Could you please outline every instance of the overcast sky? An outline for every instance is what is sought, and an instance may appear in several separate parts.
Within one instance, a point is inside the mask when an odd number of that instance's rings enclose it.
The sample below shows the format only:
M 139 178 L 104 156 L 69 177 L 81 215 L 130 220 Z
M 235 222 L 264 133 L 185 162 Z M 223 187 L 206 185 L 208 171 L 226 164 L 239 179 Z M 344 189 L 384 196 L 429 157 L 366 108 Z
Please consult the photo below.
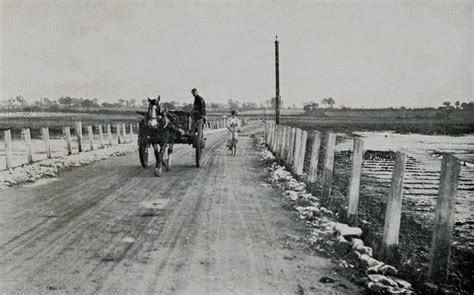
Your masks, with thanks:
M 101 101 L 115 101 L 122 97 L 140 99 L 158 94 L 165 100 L 191 101 L 190 89 L 196 87 L 207 101 L 225 102 L 230 98 L 246 101 L 262 102 L 275 94 L 274 59 L 274 39 L 277 34 L 280 41 L 281 96 L 287 106 L 333 96 L 337 105 L 374 107 L 401 106 L 414 107 L 439 105 L 445 100 L 473 100 L 473 51 L 473 1 L 329 1 L 315 2 L 225 1 L 196 1 L 191 4 L 182 2 L 104 1 L 81 2 L 75 1 L 10 2 L 1 0 L 1 60 L 1 100 L 20 94 L 31 100 L 41 97 L 57 98 L 65 95 L 87 98 L 97 98 Z

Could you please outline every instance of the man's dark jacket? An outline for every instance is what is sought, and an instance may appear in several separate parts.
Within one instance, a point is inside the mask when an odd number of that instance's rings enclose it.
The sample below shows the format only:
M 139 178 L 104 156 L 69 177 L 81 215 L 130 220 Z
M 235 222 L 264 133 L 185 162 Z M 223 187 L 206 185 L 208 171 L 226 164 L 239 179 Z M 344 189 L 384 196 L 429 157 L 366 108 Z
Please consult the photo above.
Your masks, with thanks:
M 205 102 L 203 98 L 201 96 L 197 95 L 196 95 L 194 100 L 194 104 L 193 109 L 199 113 L 202 117 L 206 115 L 206 111 Z

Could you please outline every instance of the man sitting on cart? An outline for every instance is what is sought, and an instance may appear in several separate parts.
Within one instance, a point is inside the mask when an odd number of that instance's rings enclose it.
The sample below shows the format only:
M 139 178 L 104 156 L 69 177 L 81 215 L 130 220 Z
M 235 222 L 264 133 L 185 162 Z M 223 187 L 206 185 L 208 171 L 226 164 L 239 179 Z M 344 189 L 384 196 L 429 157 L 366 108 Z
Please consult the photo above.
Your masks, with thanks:
M 238 141 L 238 132 L 240 131 L 241 123 L 240 119 L 237 117 L 237 113 L 234 109 L 231 112 L 231 117 L 227 119 L 226 126 L 228 130 L 228 135 L 227 146 L 230 150 L 232 147 L 232 142 L 233 140 Z

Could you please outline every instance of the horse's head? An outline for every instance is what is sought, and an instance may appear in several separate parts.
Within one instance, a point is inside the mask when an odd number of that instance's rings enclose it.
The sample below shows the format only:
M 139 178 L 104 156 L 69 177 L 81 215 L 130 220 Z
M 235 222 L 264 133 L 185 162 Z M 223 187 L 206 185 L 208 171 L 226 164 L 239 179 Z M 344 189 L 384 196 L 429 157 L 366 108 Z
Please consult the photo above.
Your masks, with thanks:
M 149 103 L 148 110 L 146 117 L 146 124 L 150 127 L 155 129 L 164 128 L 168 123 L 168 119 L 161 108 L 159 104 L 160 100 L 160 96 L 159 95 L 156 99 L 152 99 L 148 98 Z

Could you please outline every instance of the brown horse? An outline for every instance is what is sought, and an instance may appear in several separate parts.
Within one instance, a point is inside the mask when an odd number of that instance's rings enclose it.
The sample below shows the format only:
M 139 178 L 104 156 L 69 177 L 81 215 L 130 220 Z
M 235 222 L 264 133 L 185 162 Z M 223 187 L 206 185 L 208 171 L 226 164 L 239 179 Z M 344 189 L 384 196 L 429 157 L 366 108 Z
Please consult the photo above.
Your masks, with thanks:
M 140 132 L 142 135 L 140 140 L 139 138 L 139 145 L 146 145 L 151 144 L 153 147 L 156 160 L 155 170 L 154 174 L 159 177 L 162 173 L 162 168 L 164 165 L 166 171 L 170 171 L 170 159 L 175 141 L 175 132 L 171 120 L 166 112 L 159 106 L 160 96 L 155 99 L 148 98 L 149 103 L 147 113 L 140 113 L 145 117 L 140 123 Z M 167 158 L 163 157 L 167 149 Z M 142 162 L 142 166 L 146 167 L 146 163 Z

